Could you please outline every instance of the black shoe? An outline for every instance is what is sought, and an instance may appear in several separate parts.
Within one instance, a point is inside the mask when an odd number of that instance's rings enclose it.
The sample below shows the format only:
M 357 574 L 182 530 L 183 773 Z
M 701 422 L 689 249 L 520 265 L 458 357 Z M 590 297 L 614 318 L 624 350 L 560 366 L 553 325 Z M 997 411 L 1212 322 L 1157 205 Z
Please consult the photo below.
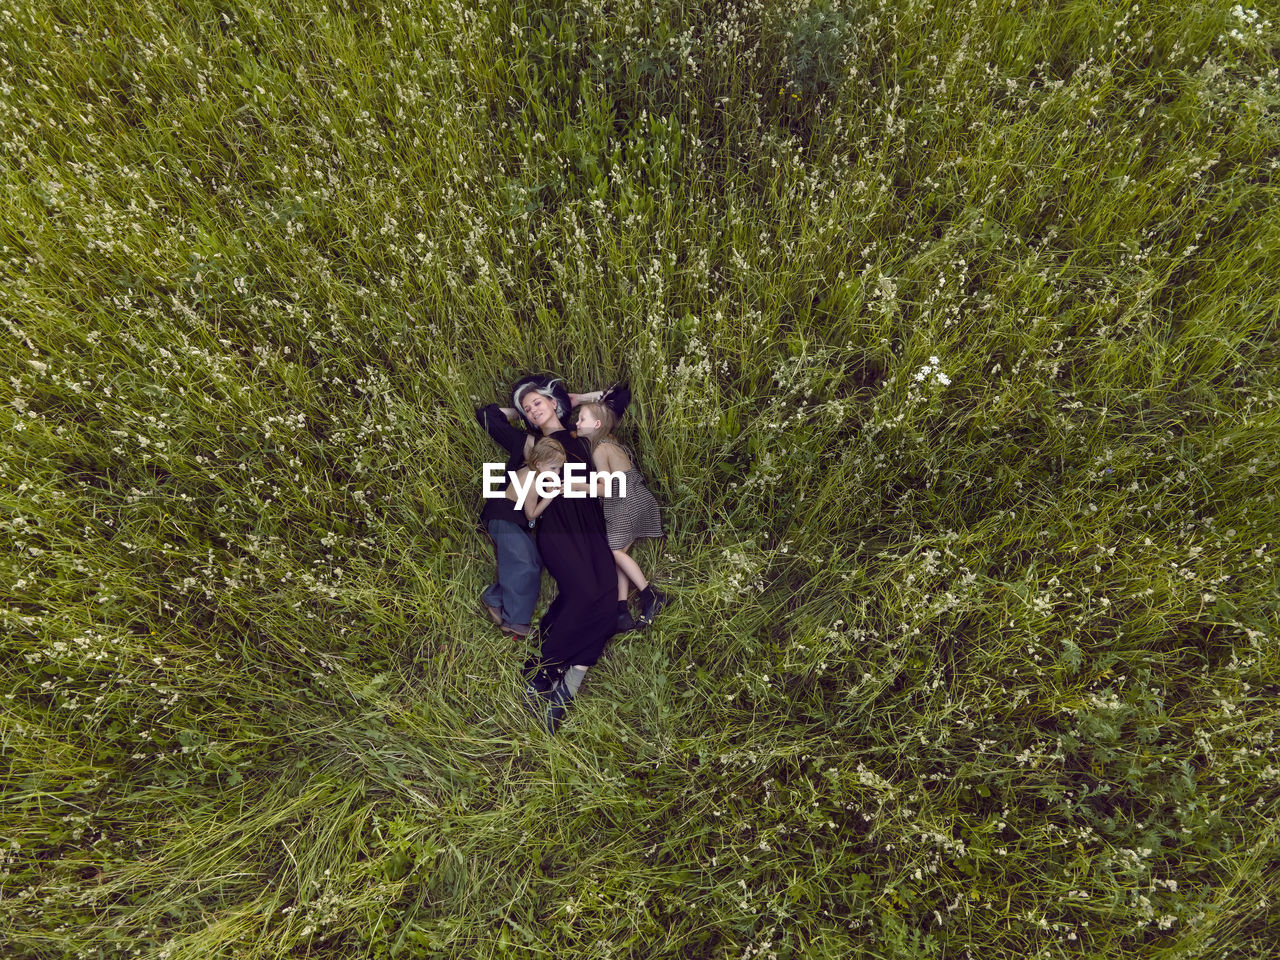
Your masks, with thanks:
M 550 697 L 559 678 L 549 672 L 545 667 L 526 679 L 526 683 L 523 692 L 523 702 L 527 710 L 535 717 L 543 717 L 547 707 L 547 701 Z
M 546 709 L 545 722 L 548 733 L 555 734 L 574 698 L 562 676 L 556 683 L 549 696 L 549 703 Z
M 638 621 L 646 626 L 652 625 L 657 613 L 667 604 L 667 596 L 651 585 L 649 598 L 641 601 L 641 610 Z
M 616 630 L 615 632 L 619 634 L 635 630 L 639 627 L 636 621 L 629 611 L 618 613 Z

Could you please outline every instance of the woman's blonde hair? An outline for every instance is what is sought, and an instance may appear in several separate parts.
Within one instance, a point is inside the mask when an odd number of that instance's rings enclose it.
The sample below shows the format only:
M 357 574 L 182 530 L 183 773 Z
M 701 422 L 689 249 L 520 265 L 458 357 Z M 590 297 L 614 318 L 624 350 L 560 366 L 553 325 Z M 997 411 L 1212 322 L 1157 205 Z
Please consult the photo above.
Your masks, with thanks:
M 536 441 L 527 458 L 527 465 L 536 472 L 553 469 L 564 463 L 567 458 L 566 451 L 560 442 L 552 438 L 545 437 Z
M 570 403 L 567 390 L 562 379 L 535 375 L 520 383 L 513 393 L 513 403 L 522 419 L 529 422 L 522 405 L 523 398 L 531 391 L 540 395 L 551 401 L 555 409 L 557 419 L 563 419 L 570 412 Z
M 611 409 L 598 402 L 584 402 L 577 409 L 586 411 L 590 416 L 601 421 L 601 428 L 588 438 L 590 452 L 594 455 L 596 448 L 601 441 L 613 439 L 612 433 L 617 423 L 617 416 Z

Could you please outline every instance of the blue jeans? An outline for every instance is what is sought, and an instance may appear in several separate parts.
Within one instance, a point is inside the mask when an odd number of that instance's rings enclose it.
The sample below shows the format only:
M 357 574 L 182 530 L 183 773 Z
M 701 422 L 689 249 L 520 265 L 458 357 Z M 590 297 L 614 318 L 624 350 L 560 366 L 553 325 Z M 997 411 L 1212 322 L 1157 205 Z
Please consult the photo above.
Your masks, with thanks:
M 510 521 L 491 519 L 487 523 L 487 529 L 495 544 L 497 563 L 497 581 L 489 586 L 481 596 L 484 603 L 501 611 L 503 629 L 527 636 L 540 589 L 542 566 L 535 541 L 525 530 Z

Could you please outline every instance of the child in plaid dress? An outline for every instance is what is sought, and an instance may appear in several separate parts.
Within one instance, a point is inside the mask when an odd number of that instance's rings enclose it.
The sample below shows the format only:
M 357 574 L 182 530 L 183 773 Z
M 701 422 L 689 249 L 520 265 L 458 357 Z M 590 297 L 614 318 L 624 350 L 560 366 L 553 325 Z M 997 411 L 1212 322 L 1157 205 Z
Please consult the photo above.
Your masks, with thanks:
M 664 535 L 658 505 L 629 452 L 611 436 L 617 420 L 612 410 L 599 402 L 586 402 L 577 409 L 577 434 L 588 441 L 596 471 L 620 472 L 626 475 L 626 495 L 601 497 L 609 542 L 617 568 L 618 590 L 618 632 L 650 625 L 666 600 L 665 595 L 651 585 L 628 551 L 636 539 L 643 537 L 659 538 Z M 640 616 L 633 620 L 628 603 L 631 583 L 639 589 Z

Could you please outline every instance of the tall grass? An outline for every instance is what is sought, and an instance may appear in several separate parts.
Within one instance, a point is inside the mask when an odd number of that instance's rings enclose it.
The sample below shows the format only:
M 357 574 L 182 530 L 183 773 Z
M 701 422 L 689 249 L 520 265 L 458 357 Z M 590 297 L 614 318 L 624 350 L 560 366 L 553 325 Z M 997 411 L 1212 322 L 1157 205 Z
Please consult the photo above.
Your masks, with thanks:
M 0 940 L 8 957 L 626 957 L 788 958 L 1267 957 L 1279 939 L 1277 716 L 1280 231 L 1280 43 L 1273 6 L 832 0 L 451 4 L 380 0 L 177 0 L 171 4 L 7 0 L 0 12 L 0 320 L 3 324 L 1 662 Z M 552 739 L 517 704 L 519 650 L 475 611 L 493 561 L 477 523 L 481 463 L 497 453 L 470 415 L 529 370 L 555 370 L 584 392 L 626 377 L 637 397 L 621 431 L 663 504 L 668 539 L 636 548 L 641 566 L 675 598 L 651 631 L 617 638 Z

